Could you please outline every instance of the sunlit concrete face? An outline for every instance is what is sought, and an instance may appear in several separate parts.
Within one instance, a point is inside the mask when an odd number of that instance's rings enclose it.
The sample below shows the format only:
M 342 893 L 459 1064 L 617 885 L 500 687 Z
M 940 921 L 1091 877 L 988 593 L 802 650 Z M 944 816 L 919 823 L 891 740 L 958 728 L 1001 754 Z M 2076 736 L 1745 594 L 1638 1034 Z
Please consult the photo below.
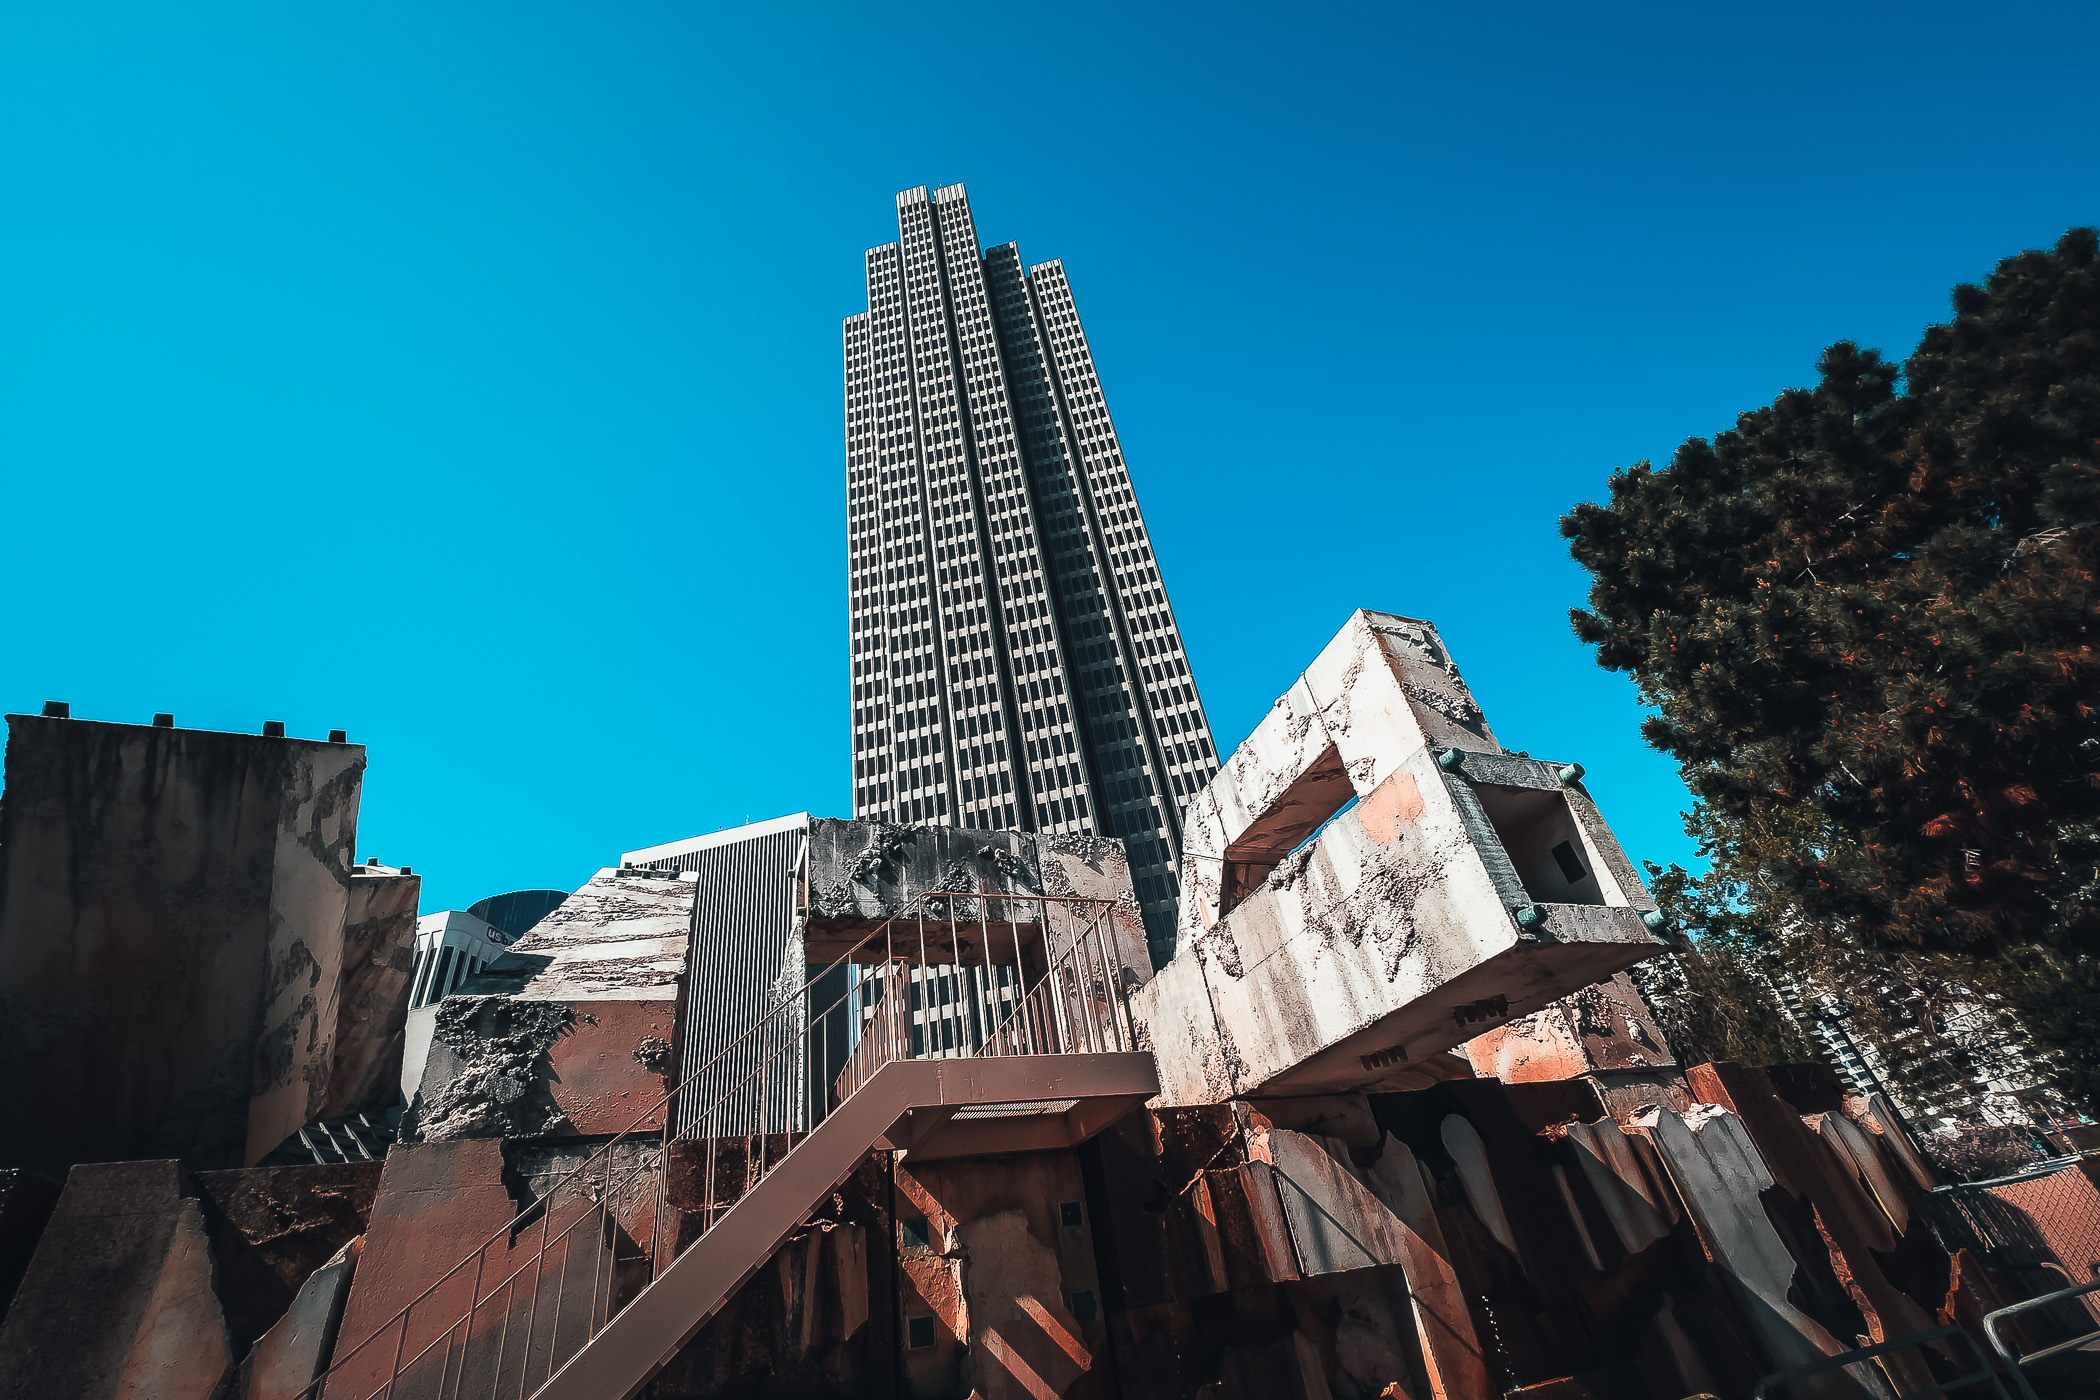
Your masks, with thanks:
M 855 815 L 895 822 L 1115 836 L 1124 839 L 1156 958 L 1170 949 L 1182 847 L 1180 807 L 1217 769 L 1211 736 L 1063 266 L 1055 261 L 1025 268 L 1013 243 L 982 251 L 962 186 L 898 194 L 899 242 L 866 253 L 869 310 L 843 324 Z
M 1358 611 L 1186 810 L 1188 860 L 1176 958 L 1133 1001 L 1160 1064 L 1165 1103 L 1211 1103 L 1235 1096 L 1399 1087 L 1420 1061 L 1567 995 L 1660 950 L 1642 918 L 1655 907 L 1582 787 L 1579 767 L 1537 761 L 1502 749 L 1430 623 Z

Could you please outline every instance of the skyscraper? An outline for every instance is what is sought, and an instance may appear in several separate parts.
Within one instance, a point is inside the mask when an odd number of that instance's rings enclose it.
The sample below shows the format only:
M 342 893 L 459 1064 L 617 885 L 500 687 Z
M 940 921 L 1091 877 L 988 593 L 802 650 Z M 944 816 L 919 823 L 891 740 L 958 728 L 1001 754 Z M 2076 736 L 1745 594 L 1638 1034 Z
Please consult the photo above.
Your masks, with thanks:
M 1062 264 L 1052 261 L 1024 269 L 1015 243 L 982 252 L 962 185 L 898 194 L 899 241 L 867 251 L 868 310 L 843 322 L 855 816 L 1123 837 L 1156 956 L 1172 946 L 1183 801 L 1214 774 L 1218 759 Z

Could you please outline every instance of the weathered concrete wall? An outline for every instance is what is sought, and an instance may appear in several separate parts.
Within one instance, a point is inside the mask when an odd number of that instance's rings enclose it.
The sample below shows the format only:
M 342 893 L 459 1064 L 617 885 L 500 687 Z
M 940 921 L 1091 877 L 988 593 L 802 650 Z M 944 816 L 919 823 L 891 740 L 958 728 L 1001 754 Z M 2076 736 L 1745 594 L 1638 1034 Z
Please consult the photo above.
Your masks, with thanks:
M 1105 1395 L 1107 1333 L 1079 1162 L 1070 1150 L 952 1162 L 899 1165 L 895 1178 L 906 1373 L 912 1395 L 1002 1400 Z M 933 1346 L 910 1346 L 914 1318 L 931 1318 Z
M 1188 808 L 1180 952 L 1132 1004 L 1160 1063 L 1164 1104 L 1400 1086 L 1389 1077 L 1418 1061 L 1619 971 L 1660 948 L 1641 920 L 1654 907 L 1580 786 L 1580 771 L 1502 753 L 1429 624 L 1359 611 Z
M 1151 976 L 1150 955 L 1122 841 L 1111 838 L 928 826 L 899 826 L 871 821 L 813 819 L 809 825 L 809 859 L 805 940 L 810 963 L 826 967 L 922 894 L 944 890 L 989 894 L 994 920 L 1036 920 L 1028 896 L 1100 900 L 1109 905 L 1112 937 L 1129 986 Z M 962 948 L 932 946 L 926 961 L 981 963 L 988 952 L 980 936 L 966 928 L 959 934 Z M 995 964 L 1014 961 L 1001 930 L 993 931 L 989 952 Z M 855 958 L 863 962 L 880 960 L 879 944 Z
M 614 1134 L 636 1125 L 671 1088 L 673 1043 L 696 884 L 653 872 L 605 869 L 535 926 L 527 936 L 437 1005 L 420 1087 L 400 1127 L 403 1142 L 451 1140 L 464 1137 Z M 660 1114 L 641 1126 L 648 1131 L 662 1127 Z
M 652 1139 L 617 1157 L 610 1173 L 596 1172 L 580 1191 L 565 1188 L 528 1230 L 504 1231 L 533 1201 L 548 1197 L 592 1157 L 592 1145 L 574 1142 L 534 1143 L 481 1138 L 397 1146 L 388 1155 L 344 1308 L 326 1396 L 363 1398 L 386 1385 L 401 1344 L 401 1394 L 425 1394 L 443 1371 L 463 1394 L 487 1394 L 499 1375 L 517 1378 L 528 1354 L 544 1362 L 550 1342 L 563 1354 L 573 1354 L 591 1325 L 639 1290 L 656 1237 L 656 1145 Z M 438 1284 L 409 1314 L 405 1336 L 387 1327 L 397 1312 Z M 601 1198 L 610 1204 L 609 1227 L 600 1234 L 594 1206 Z M 487 1241 L 486 1257 L 455 1270 Z M 548 1245 L 542 1257 L 542 1218 Z
M 905 1341 L 900 1333 L 890 1153 L 871 1155 L 642 1391 L 643 1400 L 733 1400 L 748 1396 L 892 1396 L 898 1392 Z M 705 1140 L 688 1140 L 673 1146 L 687 1150 L 689 1170 L 674 1166 L 667 1191 L 681 1245 L 697 1233 L 705 1205 Z M 717 1208 L 735 1199 L 743 1188 L 736 1165 L 748 1157 L 748 1140 L 726 1139 L 717 1141 Z M 770 1150 L 782 1150 L 786 1141 L 776 1140 Z
M 205 1216 L 193 1182 L 175 1160 L 84 1165 L 73 1169 L 0 1333 L 0 1395 L 12 1400 L 65 1396 L 72 1400 L 134 1400 L 211 1400 L 235 1360 L 213 1283 L 213 1261 Z
M 211 1236 L 215 1279 L 235 1354 L 242 1354 L 282 1316 L 313 1273 L 367 1228 L 383 1164 L 372 1162 L 199 1172 L 195 1180 Z
M 58 1172 L 76 1161 L 176 1156 L 199 1166 L 233 1166 L 262 1155 L 326 1106 L 338 1029 L 335 1008 L 364 752 L 356 745 L 9 715 L 4 794 L 0 794 L 0 1077 L 39 1088 L 34 1129 L 5 1138 L 0 1160 Z
M 309 1276 L 276 1322 L 262 1335 L 232 1373 L 219 1400 L 281 1400 L 296 1396 L 325 1371 L 331 1354 L 362 1241 L 361 1236 L 344 1245 Z
M 2003 1297 L 1974 1260 L 1953 1269 L 1922 1220 L 1921 1189 L 1863 1102 L 1831 1110 L 1832 1085 L 1810 1074 L 1758 1073 L 1724 1065 L 1694 1070 L 1691 1082 L 1746 1109 L 1707 1104 L 1622 1127 L 1589 1079 L 1515 1084 L 1457 1078 L 1417 1092 L 1271 1098 L 1134 1114 L 1080 1149 L 923 1163 L 875 1152 L 648 1386 L 650 1400 L 778 1395 L 1062 1396 L 1498 1400 L 1506 1396 L 1741 1396 L 1754 1378 L 1920 1310 L 1974 1318 Z M 479 1140 L 399 1149 L 392 1156 L 342 1335 L 361 1337 L 589 1151 L 588 1147 Z M 663 1228 L 645 1191 L 615 1210 L 632 1250 L 663 1252 L 694 1237 L 706 1200 L 705 1143 L 680 1141 L 665 1183 Z M 739 1198 L 754 1141 L 714 1142 L 716 1208 Z M 462 1309 L 438 1304 L 410 1331 L 409 1350 L 439 1335 Z M 498 1277 L 525 1257 L 501 1238 L 486 1267 Z M 523 1324 L 511 1300 L 500 1300 L 485 1325 Z M 1840 1379 L 1826 1395 L 1871 1394 Z M 793 1140 L 776 1134 L 764 1150 L 776 1158 Z
M 421 876 L 362 864 L 353 868 L 343 934 L 343 971 L 336 1000 L 335 1050 L 325 1104 L 316 1117 L 330 1119 L 390 1106 L 398 1090 L 413 967 Z

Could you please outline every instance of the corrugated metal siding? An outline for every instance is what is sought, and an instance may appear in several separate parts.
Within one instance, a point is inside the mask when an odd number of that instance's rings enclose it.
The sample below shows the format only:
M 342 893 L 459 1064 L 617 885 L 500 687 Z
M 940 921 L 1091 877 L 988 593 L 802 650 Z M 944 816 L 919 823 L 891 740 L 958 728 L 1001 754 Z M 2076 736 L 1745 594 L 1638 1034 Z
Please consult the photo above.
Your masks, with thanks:
M 797 1055 L 778 1053 L 801 1032 L 802 1016 L 792 1012 L 776 1016 L 757 1034 L 739 1043 L 781 999 L 803 988 L 806 972 L 802 943 L 795 921 L 794 883 L 807 831 L 798 827 L 647 861 L 649 868 L 695 872 L 697 876 L 694 921 L 688 956 L 681 1079 L 694 1080 L 678 1104 L 677 1131 L 688 1136 L 800 1130 L 809 1125 L 799 1088 L 805 1076 Z M 761 1059 L 771 1051 L 775 1062 L 760 1076 Z

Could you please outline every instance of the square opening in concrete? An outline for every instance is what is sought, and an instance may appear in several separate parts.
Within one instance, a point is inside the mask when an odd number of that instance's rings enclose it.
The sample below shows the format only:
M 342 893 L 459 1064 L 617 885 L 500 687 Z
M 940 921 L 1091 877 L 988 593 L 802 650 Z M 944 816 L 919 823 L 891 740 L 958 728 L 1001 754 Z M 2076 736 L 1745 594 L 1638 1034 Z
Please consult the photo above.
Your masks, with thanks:
M 1475 783 L 1474 790 L 1526 892 L 1534 902 L 1553 904 L 1625 905 L 1627 900 L 1600 863 L 1563 792 Z
M 1251 894 L 1281 861 L 1355 800 L 1356 794 L 1338 749 L 1330 744 L 1223 852 L 1220 912 L 1229 912 Z

